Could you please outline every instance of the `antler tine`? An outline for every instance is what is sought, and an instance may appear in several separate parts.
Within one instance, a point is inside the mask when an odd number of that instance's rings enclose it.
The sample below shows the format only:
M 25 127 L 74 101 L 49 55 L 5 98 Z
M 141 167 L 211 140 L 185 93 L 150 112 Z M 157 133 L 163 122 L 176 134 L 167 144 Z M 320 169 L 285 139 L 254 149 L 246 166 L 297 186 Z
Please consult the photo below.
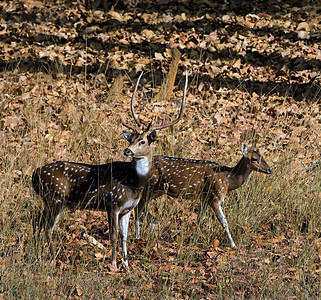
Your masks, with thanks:
M 133 132 L 137 133 L 137 130 L 133 127 L 128 124 L 126 124 L 123 120 L 122 116 L 120 116 L 120 120 L 123 126 L 127 127 L 129 129 L 133 130 Z
M 134 109 L 133 103 L 137 89 L 139 82 L 143 74 L 143 71 L 142 71 L 139 77 L 135 86 L 133 94 L 131 100 L 131 109 L 132 115 L 136 123 L 140 128 L 141 124 L 135 114 Z M 121 115 L 120 120 L 122 124 L 122 125 L 132 130 L 136 133 L 137 133 L 137 130 L 133 127 L 128 124 L 126 124 L 123 120 Z
M 140 128 L 141 124 L 135 114 L 134 109 L 134 108 L 133 104 L 137 88 L 140 80 L 143 74 L 143 71 L 142 71 L 137 81 L 133 94 L 131 100 L 131 111 L 134 119 L 136 123 Z
M 155 114 L 152 120 L 151 120 L 146 128 L 145 130 L 144 128 L 144 132 L 148 132 L 150 129 L 153 122 L 155 118 Z
M 160 125 L 161 126 L 156 126 L 149 130 L 157 130 L 169 127 L 174 125 L 179 122 L 182 116 L 184 107 L 185 105 L 186 94 L 188 82 L 188 75 L 186 70 L 185 84 L 183 97 L 182 101 L 178 118 L 174 121 L 168 124 Z

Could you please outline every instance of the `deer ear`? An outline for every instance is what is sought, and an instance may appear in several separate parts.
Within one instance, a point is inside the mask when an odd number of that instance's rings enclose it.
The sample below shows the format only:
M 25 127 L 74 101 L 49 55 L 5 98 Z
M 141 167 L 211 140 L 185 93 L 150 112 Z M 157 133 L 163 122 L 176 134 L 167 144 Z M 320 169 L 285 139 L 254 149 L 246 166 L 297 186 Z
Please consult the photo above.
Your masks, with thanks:
M 243 142 L 241 149 L 242 152 L 244 156 L 246 156 L 248 152 L 248 148 L 246 144 L 244 143 Z
M 157 134 L 155 130 L 153 131 L 148 135 L 148 139 L 149 143 L 150 144 L 156 140 L 157 138 Z
M 130 143 L 131 143 L 133 136 L 133 134 L 132 133 L 127 131 L 123 131 L 123 134 L 126 140 Z

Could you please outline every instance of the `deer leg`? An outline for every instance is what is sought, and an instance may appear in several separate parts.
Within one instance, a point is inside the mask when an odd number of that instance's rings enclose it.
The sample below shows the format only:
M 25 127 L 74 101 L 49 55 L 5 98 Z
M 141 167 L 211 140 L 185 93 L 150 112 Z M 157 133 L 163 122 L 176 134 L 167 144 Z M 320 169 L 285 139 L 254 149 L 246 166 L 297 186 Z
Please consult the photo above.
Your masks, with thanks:
M 152 215 L 148 212 L 147 211 L 147 215 L 148 225 L 149 223 L 151 227 L 150 232 L 150 233 L 154 233 L 153 232 L 156 226 L 156 224 L 154 223 Z
M 51 217 L 51 215 L 47 205 L 46 204 L 44 208 L 42 211 L 37 214 L 33 220 L 33 232 L 35 240 L 38 240 L 41 230 L 44 228 L 45 232 L 47 227 L 46 225 Z
M 127 214 L 122 216 L 119 221 L 120 234 L 122 242 L 122 251 L 123 263 L 124 267 L 128 268 L 127 251 L 127 244 L 128 228 L 131 212 L 127 213 Z
M 141 199 L 135 209 L 136 213 L 135 224 L 136 233 L 135 235 L 136 239 L 140 239 L 140 219 L 142 214 L 145 209 L 145 200 Z
M 36 253 L 38 253 L 38 245 L 39 241 L 40 233 L 43 227 L 45 215 L 46 215 L 46 206 L 43 210 L 38 213 L 37 213 L 33 219 L 33 237 Z
M 39 233 L 43 227 L 44 229 L 46 238 L 49 245 L 50 251 L 52 256 L 54 256 L 54 252 L 55 253 L 52 241 L 52 235 L 54 228 L 58 222 L 63 211 L 65 207 L 64 203 L 63 205 L 54 205 L 54 206 L 49 208 L 49 207 L 50 206 L 46 205 L 42 213 L 41 218 L 39 222 Z
M 58 212 L 58 214 L 55 214 L 54 217 L 54 221 L 52 227 L 51 225 L 50 234 L 51 237 L 54 229 L 54 228 L 58 222 L 65 207 L 64 203 L 59 209 Z
M 111 215 L 109 224 L 111 241 L 112 247 L 112 258 L 111 263 L 116 267 L 117 267 L 116 260 L 117 240 L 118 236 L 118 224 L 119 212 L 117 212 L 113 210 L 111 210 Z
M 218 202 L 214 202 L 213 208 L 215 212 L 217 217 L 221 224 L 223 228 L 226 232 L 229 240 L 230 242 L 231 248 L 235 248 L 236 246 L 233 240 L 229 230 L 227 221 L 221 208 L 221 202 L 223 202 L 224 196 L 222 200 L 223 201 Z
M 135 228 L 136 232 L 135 238 L 138 239 L 140 239 L 140 219 L 142 214 L 146 209 L 146 204 L 145 200 L 140 200 L 140 201 L 135 210 L 136 210 Z M 156 226 L 150 213 L 148 211 L 146 215 L 147 217 L 148 224 L 151 224 L 151 233 L 154 231 L 155 227 Z
M 195 241 L 198 237 L 199 230 L 202 222 L 204 219 L 205 214 L 208 206 L 208 201 L 201 201 L 201 203 L 198 208 L 197 223 L 196 230 L 193 237 L 193 241 Z
M 205 215 L 208 205 L 208 201 L 201 201 L 203 202 L 199 205 L 198 210 L 197 222 L 198 226 L 199 226 L 204 219 Z

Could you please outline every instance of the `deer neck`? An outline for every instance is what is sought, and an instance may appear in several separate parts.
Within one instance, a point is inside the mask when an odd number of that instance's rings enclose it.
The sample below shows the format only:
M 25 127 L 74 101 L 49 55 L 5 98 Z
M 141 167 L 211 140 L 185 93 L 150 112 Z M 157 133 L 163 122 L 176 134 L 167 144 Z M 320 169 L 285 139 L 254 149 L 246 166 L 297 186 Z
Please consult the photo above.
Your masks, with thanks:
M 229 183 L 229 190 L 233 190 L 239 188 L 248 178 L 252 170 L 249 168 L 245 157 L 242 157 L 242 158 L 237 165 L 233 168 L 231 170 L 228 177 Z
M 150 178 L 151 174 L 152 161 L 152 157 L 150 154 L 149 156 L 135 157 L 134 157 L 132 161 L 132 165 L 133 171 L 135 175 L 134 177 L 137 178 L 136 184 L 138 188 L 145 187 L 145 186 Z

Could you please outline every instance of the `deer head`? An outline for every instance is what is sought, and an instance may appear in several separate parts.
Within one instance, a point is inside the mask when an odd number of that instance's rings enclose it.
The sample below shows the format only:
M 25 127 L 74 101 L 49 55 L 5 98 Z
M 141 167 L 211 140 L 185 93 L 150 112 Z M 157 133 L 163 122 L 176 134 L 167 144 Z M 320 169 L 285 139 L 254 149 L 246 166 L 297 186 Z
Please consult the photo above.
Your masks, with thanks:
M 256 148 L 256 143 L 252 144 L 254 145 L 249 149 L 245 143 L 243 143 L 242 146 L 241 150 L 243 154 L 243 158 L 247 161 L 248 168 L 252 171 L 256 171 L 268 174 L 272 174 L 272 169 L 266 162 L 260 154 Z
M 188 76 L 186 71 L 186 77 L 183 98 L 181 103 L 179 115 L 178 115 L 177 119 L 167 124 L 160 125 L 152 127 L 152 120 L 147 127 L 139 132 L 139 128 L 143 127 L 139 121 L 135 113 L 133 103 L 138 85 L 141 78 L 143 74 L 143 71 L 139 77 L 136 84 L 131 100 L 131 110 L 133 118 L 136 124 L 136 128 L 131 126 L 127 124 L 121 119 L 122 124 L 126 127 L 130 129 L 132 132 L 127 131 L 123 131 L 123 134 L 126 140 L 130 143 L 129 147 L 124 150 L 124 155 L 135 158 L 139 158 L 145 154 L 140 152 L 145 148 L 141 145 L 149 145 L 155 141 L 157 137 L 156 130 L 165 128 L 170 127 L 178 123 L 182 116 L 185 103 L 187 86 L 188 82 Z

